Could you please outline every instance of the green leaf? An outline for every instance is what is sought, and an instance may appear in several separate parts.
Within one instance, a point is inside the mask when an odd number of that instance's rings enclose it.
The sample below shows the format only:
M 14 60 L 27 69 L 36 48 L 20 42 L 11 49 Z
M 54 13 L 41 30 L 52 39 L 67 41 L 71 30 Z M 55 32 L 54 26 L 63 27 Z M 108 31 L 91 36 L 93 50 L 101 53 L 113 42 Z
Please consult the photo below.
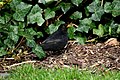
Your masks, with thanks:
M 26 35 L 25 28 L 25 24 L 21 22 L 18 24 L 18 33 L 16 33 L 20 36 L 26 37 L 23 35 Z
M 32 36 L 27 32 L 24 32 L 27 30 L 23 31 L 22 33 L 22 31 L 17 34 L 20 36 L 22 36 L 26 38 L 26 39 L 30 39 L 31 40 L 35 38 Z
M 3 47 L 4 45 L 3 41 L 2 43 L 2 38 L 0 41 L 0 47 Z
M 29 34 L 33 36 L 36 35 L 35 29 L 34 31 L 33 28 L 29 28 L 27 29 L 26 29 Z
M 33 23 L 31 24 L 37 23 L 40 27 L 45 21 L 43 18 L 41 12 L 42 14 L 42 9 L 36 4 L 32 9 L 30 13 L 27 17 L 28 21 L 28 23 Z
M 85 11 L 85 13 L 87 17 L 91 15 L 90 14 L 86 6 Z
M 100 21 L 101 19 L 101 17 L 104 13 L 103 9 L 101 8 L 102 9 L 96 12 L 97 13 L 92 14 L 91 19 L 95 21 Z
M 0 47 L 0 56 L 6 55 L 7 53 L 7 51 L 5 51 L 4 47 Z
M 30 47 L 35 47 L 36 43 L 34 40 L 31 40 L 27 39 L 26 45 Z
M 79 6 L 80 2 L 81 4 L 83 0 L 71 0 L 71 1 L 74 5 Z
M 90 26 L 86 25 L 79 25 L 79 26 L 76 30 L 81 32 L 85 32 L 88 33 Z
M 69 27 L 67 31 L 68 33 L 69 39 L 74 39 L 74 34 L 75 36 L 74 32 L 76 31 L 74 27 L 72 26 L 70 27 Z
M 111 22 L 111 25 L 110 23 L 109 28 L 111 28 L 111 35 L 116 35 L 117 34 L 117 30 L 119 26 L 119 24 L 115 23 L 113 22 L 115 21 Z
M 98 3 L 94 1 L 95 2 L 93 2 L 86 8 L 90 11 L 89 12 L 93 13 L 91 17 L 92 20 L 96 21 L 100 21 L 101 17 L 104 13 L 104 11 L 103 7 L 100 6 L 100 2 Z
M 117 33 L 120 34 L 120 23 L 118 26 Z
M 18 34 L 18 26 L 16 26 L 10 25 L 10 29 L 9 30 L 10 32 L 14 32 L 14 34 Z
M 18 33 L 21 32 L 23 32 L 25 27 L 25 24 L 23 22 L 19 22 L 18 27 Z
M 6 24 L 8 21 L 9 23 L 9 21 L 11 18 L 11 14 L 6 13 L 2 16 L 0 16 L 0 23 L 2 24 Z
M 49 29 L 49 34 L 51 34 L 55 32 L 55 30 L 56 32 L 58 28 L 61 24 L 65 24 L 64 23 L 63 21 L 58 21 L 60 20 L 56 21 L 55 20 L 54 24 L 50 24 L 48 27 Z
M 86 38 L 87 37 L 82 37 L 81 34 L 79 34 L 75 36 L 76 41 L 81 44 L 85 44 Z
M 46 0 L 38 0 L 38 3 L 41 3 L 45 4 L 46 2 Z
M 3 16 L 2 18 L 0 15 L 0 23 L 5 24 L 5 20 Z
M 24 21 L 24 18 L 30 9 L 32 5 L 24 4 L 26 3 L 21 2 L 20 4 L 16 6 L 16 9 L 14 15 L 13 13 L 13 18 L 18 21 Z
M 103 37 L 104 33 L 104 26 L 101 24 L 99 24 L 98 29 L 93 29 L 93 34 L 95 34 L 99 36 L 99 37 Z
M 33 48 L 32 47 L 32 52 L 36 54 L 40 59 L 46 56 L 46 55 L 43 50 L 41 46 L 37 45 Z
M 36 33 L 37 37 L 38 38 L 43 37 L 43 36 L 42 32 L 38 32 Z
M 0 16 L 0 23 L 5 24 L 8 22 L 9 22 L 10 18 L 11 20 L 11 15 L 7 13 L 6 13 L 2 16 Z
M 29 28 L 27 29 L 23 30 L 25 31 L 20 31 L 18 34 L 21 36 L 25 37 L 26 39 L 33 40 L 35 38 L 32 36 L 36 35 L 36 32 L 32 29 L 34 28 Z
M 20 4 L 21 2 L 21 0 L 12 0 L 12 2 L 10 2 L 10 6 L 12 10 L 16 11 L 16 6 Z
M 14 43 L 18 43 L 17 42 L 19 38 L 19 36 L 12 32 L 10 32 L 8 36 L 9 36 L 10 39 L 14 41 Z
M 34 30 L 32 29 L 34 28 L 27 28 L 29 29 L 24 29 L 26 30 L 22 32 L 22 31 L 18 34 L 24 37 L 29 40 L 33 40 L 35 35 L 36 37 L 37 35 L 37 38 L 43 37 L 43 36 L 42 32 L 37 32 Z
M 59 26 L 60 25 L 57 26 L 53 24 L 51 24 L 48 26 L 49 30 L 49 34 L 51 34 L 55 32 L 56 30 L 57 32 L 57 30 Z
M 115 17 L 120 15 L 120 0 L 114 0 L 112 3 L 113 8 L 112 13 L 113 16 Z
M 80 24 L 84 24 L 91 25 L 92 21 L 92 20 L 88 18 L 84 18 L 83 20 L 79 20 Z
M 45 14 L 44 15 L 46 20 L 51 18 L 55 17 L 55 12 L 50 9 L 51 8 L 48 8 L 44 10 Z
M 49 4 L 55 1 L 59 1 L 58 0 L 42 0 L 42 2 L 45 1 L 46 4 Z
M 112 4 L 110 2 L 106 2 L 104 6 L 104 11 L 107 13 L 111 13 L 112 11 Z
M 82 17 L 82 13 L 78 11 L 74 12 L 70 17 L 70 18 L 75 20 L 83 18 Z
M 80 23 L 76 30 L 82 32 L 86 32 L 87 34 L 90 28 L 91 30 L 94 26 L 95 28 L 95 26 L 92 21 L 91 19 L 87 18 L 86 18 L 82 20 L 79 20 Z
M 13 41 L 14 40 L 12 40 L 8 38 L 4 40 L 4 44 L 9 48 L 14 48 L 15 46 L 15 45 Z
M 52 10 L 56 11 L 60 10 L 62 5 L 61 6 L 61 2 L 60 4 L 55 6 L 55 7 L 52 8 Z
M 118 0 L 114 0 L 112 3 L 108 2 L 105 3 L 104 9 L 106 13 L 112 13 L 112 16 L 115 17 L 120 15 L 120 1 Z
M 30 13 L 32 15 L 38 12 L 42 13 L 42 11 L 43 13 L 42 8 L 41 9 L 37 3 L 32 9 Z
M 64 14 L 72 7 L 70 3 L 66 3 L 62 2 L 60 5 L 61 8 L 64 13 Z

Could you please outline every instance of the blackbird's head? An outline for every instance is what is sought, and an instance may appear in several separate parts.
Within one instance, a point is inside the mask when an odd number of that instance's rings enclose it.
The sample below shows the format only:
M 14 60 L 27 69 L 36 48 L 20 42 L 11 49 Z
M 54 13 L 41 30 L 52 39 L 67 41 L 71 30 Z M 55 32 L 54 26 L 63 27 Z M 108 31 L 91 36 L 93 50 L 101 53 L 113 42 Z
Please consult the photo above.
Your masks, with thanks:
M 65 33 L 67 33 L 67 28 L 68 28 L 70 27 L 63 24 L 60 26 L 59 25 L 59 30 L 60 30 Z

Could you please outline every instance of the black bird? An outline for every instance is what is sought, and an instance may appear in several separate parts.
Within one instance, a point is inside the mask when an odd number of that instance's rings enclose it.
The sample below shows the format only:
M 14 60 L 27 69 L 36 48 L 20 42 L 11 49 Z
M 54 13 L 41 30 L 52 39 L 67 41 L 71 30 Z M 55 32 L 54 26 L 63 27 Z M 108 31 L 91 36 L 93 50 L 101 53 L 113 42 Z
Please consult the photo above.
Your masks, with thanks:
M 64 48 L 68 41 L 67 28 L 65 25 L 61 25 L 58 29 L 57 31 L 52 34 L 46 39 L 41 43 L 41 48 L 42 46 L 43 50 L 52 51 L 56 51 L 60 50 Z

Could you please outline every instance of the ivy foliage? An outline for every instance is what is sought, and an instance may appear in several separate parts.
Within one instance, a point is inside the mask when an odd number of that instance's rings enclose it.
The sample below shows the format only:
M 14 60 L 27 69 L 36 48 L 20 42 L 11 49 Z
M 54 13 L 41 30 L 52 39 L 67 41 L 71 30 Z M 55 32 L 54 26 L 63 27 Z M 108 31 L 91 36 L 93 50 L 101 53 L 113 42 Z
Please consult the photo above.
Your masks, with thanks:
M 41 47 L 38 43 L 39 40 L 42 40 L 42 38 L 46 38 L 46 35 L 49 35 L 56 31 L 61 24 L 67 24 L 71 26 L 72 27 L 68 28 L 68 33 L 69 39 L 75 39 L 78 43 L 83 44 L 89 39 L 94 38 L 99 38 L 108 36 L 113 37 L 119 37 L 120 33 L 120 21 L 118 20 L 120 17 L 120 1 L 118 0 L 109 1 L 99 0 L 50 0 L 0 0 L 0 56 L 7 55 L 5 54 L 13 53 L 23 45 L 29 47 L 32 52 L 36 54 L 39 58 L 41 58 L 45 57 L 45 54 Z

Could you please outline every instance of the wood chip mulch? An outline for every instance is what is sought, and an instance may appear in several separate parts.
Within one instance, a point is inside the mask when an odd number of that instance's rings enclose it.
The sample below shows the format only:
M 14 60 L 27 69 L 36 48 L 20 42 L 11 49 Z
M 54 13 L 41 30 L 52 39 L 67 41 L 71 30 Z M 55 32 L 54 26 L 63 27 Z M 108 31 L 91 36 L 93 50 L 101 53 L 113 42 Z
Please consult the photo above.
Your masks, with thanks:
M 40 59 L 34 54 L 33 53 L 25 54 L 19 57 L 19 59 L 10 58 L 4 57 L 5 58 L 0 58 L 0 72 L 4 72 L 9 70 L 8 68 L 12 67 L 13 66 L 19 65 L 27 63 L 33 63 L 38 66 L 47 67 L 52 68 L 56 66 L 61 67 L 67 67 L 76 66 L 80 68 L 80 69 L 89 68 L 99 68 L 103 67 L 101 68 L 115 69 L 120 70 L 120 45 L 105 45 L 104 43 L 90 44 L 82 45 L 75 43 L 76 44 L 69 43 L 66 49 L 65 49 L 61 51 L 54 52 L 46 51 L 46 54 L 48 54 L 48 56 L 42 60 L 38 60 Z

